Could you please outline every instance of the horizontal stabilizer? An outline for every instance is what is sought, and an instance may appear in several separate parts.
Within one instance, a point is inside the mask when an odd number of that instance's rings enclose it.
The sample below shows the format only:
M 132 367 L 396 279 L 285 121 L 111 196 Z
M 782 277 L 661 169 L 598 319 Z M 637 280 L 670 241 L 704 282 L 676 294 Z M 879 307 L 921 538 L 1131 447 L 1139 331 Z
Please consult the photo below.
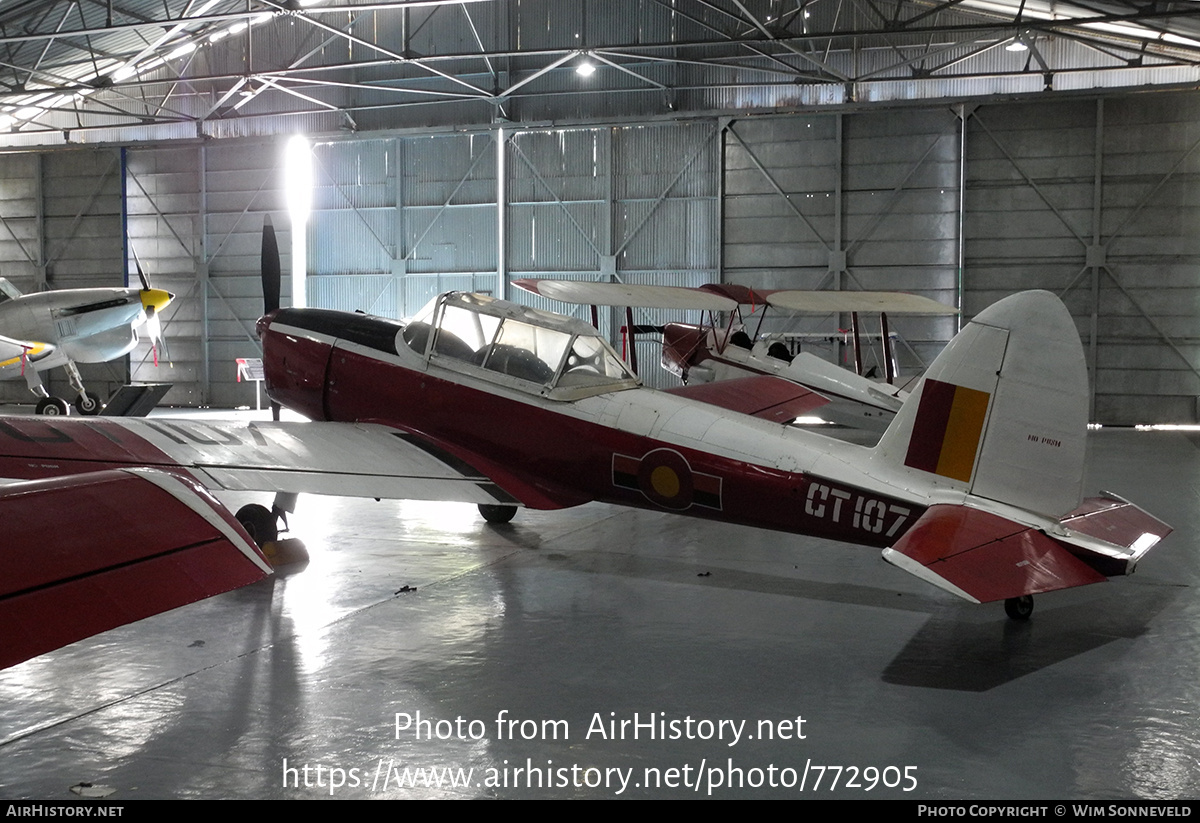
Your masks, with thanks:
M 669 393 L 699 401 L 725 409 L 762 418 L 774 422 L 785 423 L 829 403 L 828 398 L 789 381 L 770 376 L 759 376 L 697 384 L 665 390 Z
M 1105 581 L 1106 576 L 1078 557 L 1064 544 L 1039 530 L 987 512 L 959 505 L 940 504 L 930 507 L 892 548 L 884 550 L 884 559 L 924 580 L 973 602 L 989 602 Z
M 270 574 L 270 568 L 247 534 L 217 500 L 188 478 L 157 470 L 112 470 L 16 484 L 0 488 L 0 519 L 5 529 L 5 574 L 0 582 L 0 669 L 98 633 L 260 580 Z
M 1062 518 L 1061 523 L 1069 529 L 1127 549 L 1140 555 L 1174 531 L 1171 527 L 1134 504 L 1115 496 L 1106 494 L 1105 496 L 1086 498 L 1081 506 Z

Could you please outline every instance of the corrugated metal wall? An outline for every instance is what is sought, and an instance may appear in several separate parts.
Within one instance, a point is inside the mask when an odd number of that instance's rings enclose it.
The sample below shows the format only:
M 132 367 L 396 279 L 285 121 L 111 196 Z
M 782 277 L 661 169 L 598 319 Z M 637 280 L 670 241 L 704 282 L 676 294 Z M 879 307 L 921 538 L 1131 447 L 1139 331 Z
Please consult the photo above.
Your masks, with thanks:
M 726 147 L 724 272 L 727 280 L 761 288 L 836 288 L 917 292 L 950 305 L 955 305 L 958 238 L 958 119 L 948 109 L 854 114 L 823 114 L 798 117 L 771 117 L 731 122 L 724 137 Z M 897 351 L 903 375 L 910 376 L 923 368 L 955 331 L 954 321 L 943 318 L 891 317 L 891 328 L 903 340 Z M 851 318 L 838 316 L 785 318 L 768 314 L 765 330 L 827 335 L 830 340 L 841 340 L 837 330 L 849 328 Z M 852 366 L 852 350 L 840 342 L 815 344 L 813 352 Z
M 1200 184 L 1200 94 L 1174 93 L 1035 103 L 1018 103 L 579 127 L 353 136 L 319 143 L 314 150 L 316 190 L 308 234 L 310 304 L 406 316 L 447 288 L 502 292 L 498 277 L 562 277 L 692 285 L 719 280 L 761 287 L 901 289 L 964 305 L 968 317 L 1003 295 L 1025 288 L 1048 288 L 1066 296 L 1095 369 L 1095 419 L 1109 423 L 1195 420 L 1200 383 L 1200 250 L 1194 228 Z M 259 312 L 259 239 L 264 214 L 273 214 L 287 269 L 291 234 L 282 194 L 282 139 L 132 149 L 126 154 L 130 244 L 153 280 L 180 295 L 165 317 L 172 361 L 155 367 L 145 346 L 130 359 L 134 379 L 175 381 L 172 403 L 229 405 L 253 403 L 253 389 L 235 382 L 233 358 L 257 354 L 252 324 Z M 0 156 L 0 270 L 24 289 L 35 288 L 42 270 L 56 287 L 120 283 L 120 150 L 107 149 Z M 902 364 L 913 374 L 952 336 L 957 323 L 948 319 L 893 318 Z M 847 317 L 779 321 L 771 328 L 836 335 Z M 125 375 L 123 363 L 87 376 L 108 391 Z M 586 317 L 586 308 L 566 309 L 514 290 L 512 298 Z M 603 311 L 601 329 L 616 340 L 623 313 Z M 638 349 L 643 363 L 658 361 L 658 343 L 645 342 Z M 23 385 L 0 386 L 8 400 L 27 398 Z M 651 385 L 669 382 L 653 367 L 645 370 Z M 677 319 L 642 312 L 638 324 Z
M 1200 306 L 1200 245 L 1196 238 L 1200 176 L 1200 98 L 1194 95 L 1153 95 L 1042 105 L 980 106 L 967 121 L 966 310 L 973 314 L 998 297 L 1023 288 L 1046 288 L 1064 296 L 1077 320 L 1093 372 L 1094 419 L 1114 423 L 1191 421 L 1197 419 L 1196 397 L 1200 392 L 1200 352 L 1197 335 Z
M 148 348 L 133 353 L 133 380 L 148 382 L 172 382 L 176 386 L 163 402 L 184 405 L 249 405 L 255 402 L 254 386 L 236 382 L 235 358 L 260 356 L 253 323 L 262 310 L 259 257 L 264 216 L 271 214 L 279 233 L 285 271 L 290 263 L 289 227 L 282 194 L 281 141 L 215 144 L 130 150 L 127 155 L 130 244 L 154 285 L 171 289 L 178 297 L 164 313 L 164 330 L 170 354 L 155 367 Z

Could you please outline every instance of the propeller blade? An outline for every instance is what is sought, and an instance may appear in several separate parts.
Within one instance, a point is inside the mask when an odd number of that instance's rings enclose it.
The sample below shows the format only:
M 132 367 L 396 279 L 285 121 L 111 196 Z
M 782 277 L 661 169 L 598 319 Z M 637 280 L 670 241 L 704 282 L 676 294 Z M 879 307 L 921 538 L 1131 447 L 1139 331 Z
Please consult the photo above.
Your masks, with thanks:
M 271 218 L 268 214 L 264 221 L 261 257 L 261 267 L 262 287 L 264 303 L 264 314 L 268 314 L 280 307 L 281 264 L 279 251 Z
M 130 250 L 133 255 L 135 264 L 141 285 L 143 290 L 148 290 L 152 288 L 150 284 L 149 280 L 142 267 L 135 251 L 131 245 Z
M 152 345 L 155 366 L 159 366 L 159 352 L 161 348 L 164 359 L 170 360 L 169 350 L 162 329 L 161 314 L 156 311 L 154 305 L 146 307 L 146 315 L 145 330 L 151 341 Z

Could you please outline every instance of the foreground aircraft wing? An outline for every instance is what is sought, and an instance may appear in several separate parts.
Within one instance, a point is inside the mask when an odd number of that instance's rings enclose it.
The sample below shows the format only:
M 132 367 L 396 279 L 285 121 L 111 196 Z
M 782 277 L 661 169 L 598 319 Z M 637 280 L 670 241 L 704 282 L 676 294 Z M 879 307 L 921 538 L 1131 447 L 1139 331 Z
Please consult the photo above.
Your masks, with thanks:
M 971 602 L 991 602 L 1100 582 L 1111 576 L 1131 573 L 1142 555 L 1170 533 L 1171 527 L 1130 503 L 1114 497 L 1088 498 L 1079 508 L 1049 527 L 1028 526 L 992 513 L 959 505 L 933 505 L 893 547 L 884 551 L 885 560 Z
M 421 438 L 381 425 L 333 423 L 249 423 L 99 418 L 76 420 L 0 416 L 0 477 L 19 480 L 0 487 L 0 522 L 4 526 L 3 555 L 6 570 L 0 583 L 0 668 L 10 666 L 73 641 L 260 580 L 271 568 L 236 519 L 208 490 L 287 492 L 511 504 L 540 501 L 537 497 L 515 500 L 465 461 Z
M 666 389 L 666 393 L 688 398 L 729 410 L 758 417 L 775 422 L 785 423 L 829 403 L 827 398 L 796 383 L 767 375 L 760 375 Z
M 4 572 L 0 585 L 0 669 L 91 635 L 261 580 L 270 574 L 270 567 L 247 534 L 225 508 L 192 479 L 162 470 L 118 469 L 19 483 L 0 488 L 0 520 L 4 525 Z
M 0 477 L 28 479 L 123 467 L 157 467 L 184 470 L 208 488 L 235 491 L 260 491 L 450 501 L 490 504 L 518 502 L 464 460 L 419 437 L 383 425 L 315 422 L 262 422 L 244 423 L 146 419 L 47 420 L 34 417 L 0 417 Z

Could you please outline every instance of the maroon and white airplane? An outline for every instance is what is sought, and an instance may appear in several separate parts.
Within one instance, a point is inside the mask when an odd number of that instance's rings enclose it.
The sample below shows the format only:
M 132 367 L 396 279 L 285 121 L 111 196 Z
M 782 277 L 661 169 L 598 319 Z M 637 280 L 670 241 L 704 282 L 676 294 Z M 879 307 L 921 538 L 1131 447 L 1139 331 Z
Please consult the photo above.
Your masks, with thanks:
M 28 526 L 7 538 L 21 570 L 0 586 L 0 621 L 23 629 L 0 636 L 0 667 L 105 628 L 256 579 L 268 571 L 245 532 L 205 489 L 242 490 L 453 500 L 476 503 L 488 521 L 507 521 L 520 506 L 551 510 L 595 500 L 829 538 L 882 549 L 885 560 L 970 602 L 1004 601 L 1010 617 L 1028 618 L 1033 595 L 1128 574 L 1171 527 L 1112 494 L 1082 500 L 1087 414 L 1087 375 L 1076 327 L 1059 299 L 1044 291 L 1007 297 L 975 317 L 936 359 L 875 448 L 862 447 L 783 425 L 805 401 L 803 388 L 767 375 L 660 392 L 644 388 L 590 324 L 471 293 L 442 294 L 410 323 L 317 309 L 275 309 L 258 321 L 270 397 L 316 422 L 238 424 L 115 419 L 69 420 L 0 417 L 0 476 L 35 481 L 0 490 L 0 518 Z M 68 507 L 71 520 L 57 522 L 54 534 L 79 533 L 48 556 L 44 524 Z M 262 536 L 273 528 L 268 512 L 257 506 L 239 517 Z M 159 489 L 154 500 L 130 507 L 142 493 L 112 487 Z M 175 521 L 190 510 L 194 536 Z M 73 619 L 92 609 L 104 619 Z

